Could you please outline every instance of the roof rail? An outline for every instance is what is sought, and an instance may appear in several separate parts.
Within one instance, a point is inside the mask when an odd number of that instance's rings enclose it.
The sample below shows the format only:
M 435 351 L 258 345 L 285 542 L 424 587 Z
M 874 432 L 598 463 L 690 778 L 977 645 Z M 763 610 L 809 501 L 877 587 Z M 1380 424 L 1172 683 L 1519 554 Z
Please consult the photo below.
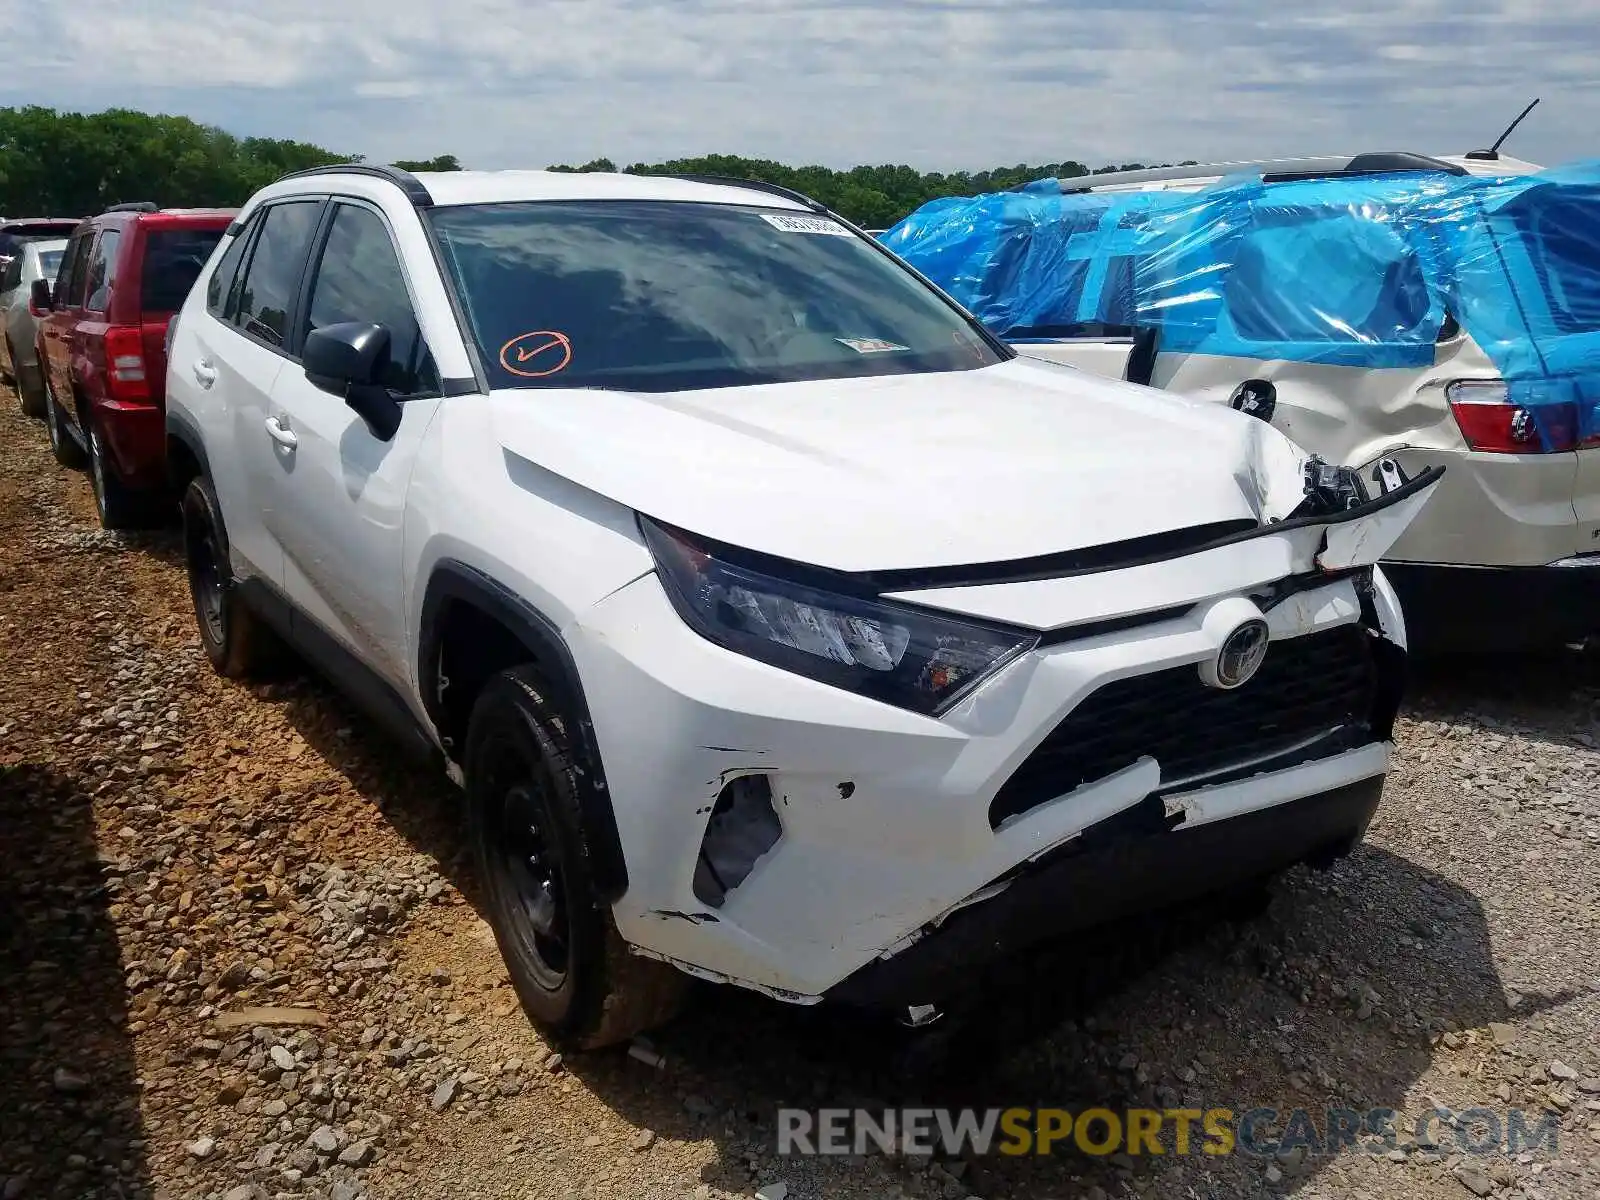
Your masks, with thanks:
M 1353 156 L 1338 175 L 1362 175 L 1413 172 L 1433 172 L 1461 176 L 1468 173 L 1465 167 L 1426 155 L 1403 152 L 1373 152 Z M 1292 172 L 1278 173 L 1264 172 L 1263 179 L 1268 182 L 1282 181 L 1301 178 L 1319 178 L 1320 174 L 1299 175 Z
M 1425 155 L 1409 152 L 1370 152 L 1352 156 L 1346 155 L 1194 164 L 1066 177 L 1058 180 L 1063 194 L 1083 193 L 1102 188 L 1245 174 L 1257 175 L 1266 183 L 1402 172 L 1435 172 L 1459 176 L 1468 173 L 1463 166 Z M 1019 185 L 1009 190 L 1018 191 L 1029 185 Z
M 687 174 L 671 173 L 667 177 L 707 184 L 742 188 L 779 196 L 792 200 L 816 212 L 829 212 L 826 206 L 796 190 L 762 180 L 702 174 Z
M 103 210 L 104 213 L 132 212 L 141 213 L 155 213 L 160 211 L 158 205 L 150 201 L 138 201 L 110 205 Z
M 303 177 L 330 174 L 360 175 L 384 179 L 399 186 L 415 207 L 432 207 L 434 202 L 431 195 L 421 181 L 410 173 L 394 166 L 358 163 L 335 163 L 291 172 L 280 177 L 276 182 Z

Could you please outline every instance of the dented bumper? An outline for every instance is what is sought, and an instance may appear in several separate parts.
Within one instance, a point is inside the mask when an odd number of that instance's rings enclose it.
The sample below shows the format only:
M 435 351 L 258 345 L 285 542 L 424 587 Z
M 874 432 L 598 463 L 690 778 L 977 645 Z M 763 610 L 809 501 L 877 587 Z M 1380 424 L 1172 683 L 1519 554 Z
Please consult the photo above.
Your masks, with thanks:
M 943 1000 L 971 984 L 975 965 L 1023 952 L 1043 942 L 1260 880 L 1297 861 L 1325 861 L 1346 853 L 1360 841 L 1379 803 L 1383 777 L 1374 776 L 1289 801 L 1190 827 L 1170 828 L 1164 805 L 1155 797 L 1087 828 L 1080 837 L 1018 873 L 999 895 L 960 909 L 899 954 L 875 960 L 829 991 L 828 998 L 859 1006 L 900 1010 Z
M 631 884 L 612 910 L 622 936 L 636 949 L 705 978 L 744 985 L 790 1001 L 813 1002 L 951 927 L 961 912 L 987 909 L 1025 877 L 1128 814 L 1163 812 L 1156 848 L 1185 860 L 1185 876 L 1201 892 L 1298 862 L 1309 850 L 1304 837 L 1269 838 L 1247 857 L 1231 858 L 1229 831 L 1240 820 L 1284 807 L 1284 816 L 1307 798 L 1354 788 L 1375 796 L 1386 770 L 1405 639 L 1399 609 L 1380 572 L 1315 564 L 1331 543 L 1309 525 L 1173 561 L 1078 577 L 1100 583 L 1063 604 L 1061 578 L 947 591 L 1005 597 L 1021 611 L 1087 616 L 1135 613 L 1122 627 L 1057 620 L 1040 644 L 938 719 L 901 710 L 734 654 L 699 637 L 678 618 L 653 574 L 610 595 L 566 631 L 585 685 Z M 1374 654 L 1344 694 L 1358 698 L 1267 746 L 1245 725 L 1275 718 L 1279 705 L 1217 710 L 1200 746 L 1122 745 L 1109 773 L 1042 787 L 1015 812 L 999 813 L 995 799 L 1044 752 L 1051 735 L 1131 682 L 1191 689 L 1161 693 L 1162 702 L 1188 704 L 1202 665 L 1216 660 L 1230 632 L 1254 615 L 1270 627 L 1266 665 L 1299 663 L 1300 676 L 1277 679 L 1278 695 L 1320 702 L 1322 677 L 1305 657 L 1313 646 L 1352 635 Z M 755 776 L 770 787 L 778 839 L 715 905 L 696 890 L 708 826 L 731 781 Z M 1122 900 L 1083 894 L 1074 912 L 1115 914 Z M 1118 610 L 1114 576 L 1135 573 L 1143 582 L 1124 589 Z M 1144 611 L 1127 601 L 1146 592 L 1168 598 Z M 1359 549 L 1380 555 L 1380 536 Z M 910 597 L 941 608 L 943 597 Z M 1101 727 L 1120 730 L 1113 711 Z M 1358 837 L 1364 818 L 1342 831 Z M 1226 695 L 1249 699 L 1249 685 Z

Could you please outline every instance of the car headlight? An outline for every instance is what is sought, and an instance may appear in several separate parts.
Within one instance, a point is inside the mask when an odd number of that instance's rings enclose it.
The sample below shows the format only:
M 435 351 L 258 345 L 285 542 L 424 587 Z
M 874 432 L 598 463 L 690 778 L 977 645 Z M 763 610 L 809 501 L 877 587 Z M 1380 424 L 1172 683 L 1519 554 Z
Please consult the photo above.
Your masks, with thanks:
M 927 715 L 939 715 L 1012 660 L 1037 646 L 1037 634 L 935 613 L 829 587 L 819 570 L 816 584 L 776 576 L 641 516 L 640 525 L 669 599 L 685 622 L 703 637 L 730 650 L 846 690 Z

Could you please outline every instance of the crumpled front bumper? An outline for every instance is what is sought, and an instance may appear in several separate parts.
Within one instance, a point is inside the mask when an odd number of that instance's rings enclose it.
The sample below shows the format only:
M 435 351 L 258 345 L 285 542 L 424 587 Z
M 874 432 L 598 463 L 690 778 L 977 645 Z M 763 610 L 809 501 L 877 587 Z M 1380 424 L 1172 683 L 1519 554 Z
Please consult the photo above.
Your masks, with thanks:
M 1019 872 L 998 895 L 960 909 L 898 954 L 876 959 L 830 990 L 827 998 L 859 1006 L 902 1010 L 941 1002 L 972 985 L 974 965 L 1021 953 L 1043 942 L 1264 879 L 1297 861 L 1321 863 L 1345 854 L 1360 841 L 1381 799 L 1383 777 L 1373 776 L 1307 796 L 1187 828 L 1168 826 L 1160 799 L 1153 797 L 1085 829 L 1082 835 Z
M 613 910 L 620 933 L 637 950 L 709 979 L 738 983 L 793 1002 L 813 1002 L 907 952 L 968 909 L 977 914 L 1029 871 L 1114 818 L 1157 802 L 1167 815 L 1160 835 L 1186 863 L 1185 877 L 1202 890 L 1293 864 L 1309 852 L 1300 837 L 1263 841 L 1260 854 L 1232 860 L 1227 832 L 1246 816 L 1352 788 L 1375 799 L 1389 760 L 1388 728 L 1327 756 L 1163 796 L 1161 764 L 1149 757 L 993 826 L 989 803 L 1040 742 L 1086 698 L 1115 681 L 1214 660 L 1234 621 L 1266 584 L 1312 569 L 1317 547 L 1288 534 L 1139 569 L 1130 591 L 1188 603 L 1181 615 L 1150 614 L 1130 627 L 1076 636 L 1068 628 L 1007 667 L 941 719 L 923 717 L 744 658 L 703 640 L 678 619 L 654 574 L 642 577 L 607 598 L 564 631 L 584 682 L 630 883 Z M 715 908 L 696 896 L 695 875 L 712 810 L 729 781 L 756 774 L 769 781 L 782 836 Z M 1396 698 L 1405 637 L 1398 607 L 1380 573 L 1365 594 L 1348 574 L 1298 591 L 1265 610 L 1274 644 L 1366 621 L 1383 634 L 1385 686 Z M 964 590 L 980 608 L 997 601 L 1093 615 L 1083 604 L 1060 606 L 1059 579 Z M 1366 821 L 1359 813 L 1338 836 L 1358 836 Z M 1074 912 L 1094 912 L 1100 901 L 1082 894 Z M 1110 604 L 1106 577 L 1089 576 Z

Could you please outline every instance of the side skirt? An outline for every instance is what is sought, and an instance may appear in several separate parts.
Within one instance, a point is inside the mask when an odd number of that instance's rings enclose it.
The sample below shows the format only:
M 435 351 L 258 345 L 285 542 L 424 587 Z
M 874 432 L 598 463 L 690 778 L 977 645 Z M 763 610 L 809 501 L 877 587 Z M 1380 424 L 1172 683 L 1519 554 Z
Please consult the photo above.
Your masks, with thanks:
M 398 691 L 316 622 L 298 610 L 270 584 L 258 579 L 247 579 L 236 584 L 239 598 L 317 671 L 395 739 L 410 759 L 446 772 L 446 759 L 430 732 L 418 721 Z

